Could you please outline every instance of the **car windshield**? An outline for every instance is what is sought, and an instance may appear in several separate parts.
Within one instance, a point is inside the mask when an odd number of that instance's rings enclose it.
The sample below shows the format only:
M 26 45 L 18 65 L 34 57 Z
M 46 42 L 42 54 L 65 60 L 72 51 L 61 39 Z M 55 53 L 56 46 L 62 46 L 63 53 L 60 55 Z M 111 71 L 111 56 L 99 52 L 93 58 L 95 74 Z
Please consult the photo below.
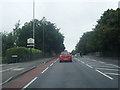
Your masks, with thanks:
M 69 53 L 67 52 L 62 52 L 61 55 L 69 55 Z

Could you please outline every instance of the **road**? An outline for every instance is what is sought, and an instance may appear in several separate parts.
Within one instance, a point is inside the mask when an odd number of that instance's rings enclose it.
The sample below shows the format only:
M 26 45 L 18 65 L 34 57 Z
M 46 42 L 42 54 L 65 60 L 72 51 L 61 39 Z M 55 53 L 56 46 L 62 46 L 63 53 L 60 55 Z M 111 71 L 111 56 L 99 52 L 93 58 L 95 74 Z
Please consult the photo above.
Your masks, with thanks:
M 106 64 L 103 62 L 98 62 L 95 60 L 87 60 L 83 58 L 79 59 L 78 58 L 74 58 L 72 63 L 59 63 L 58 61 L 54 64 L 48 68 L 41 74 L 34 78 L 32 82 L 27 88 L 117 88 L 118 86 L 118 75 L 117 70 L 118 72 L 118 67 L 115 65 L 110 64 Z
M 43 71 L 37 70 L 37 74 L 34 78 L 24 85 L 23 86 L 22 88 L 118 88 L 118 78 L 120 74 L 118 72 L 120 68 L 120 67 L 111 63 L 109 63 L 101 61 L 88 58 L 84 57 L 85 58 L 73 58 L 73 62 L 65 62 L 59 63 L 59 61 L 53 62 L 46 66 Z M 13 83 L 17 83 L 16 82 L 12 82 L 12 84 L 9 84 L 8 86 L 14 85 Z

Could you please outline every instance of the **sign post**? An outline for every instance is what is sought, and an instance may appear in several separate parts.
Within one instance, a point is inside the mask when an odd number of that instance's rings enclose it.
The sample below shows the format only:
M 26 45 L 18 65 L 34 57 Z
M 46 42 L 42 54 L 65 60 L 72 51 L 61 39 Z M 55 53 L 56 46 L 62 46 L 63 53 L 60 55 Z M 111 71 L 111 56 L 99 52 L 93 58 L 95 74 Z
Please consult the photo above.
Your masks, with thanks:
M 32 59 L 32 49 L 34 46 L 34 39 L 33 38 L 29 38 L 28 40 L 27 38 L 27 47 L 31 48 L 30 49 L 30 59 Z

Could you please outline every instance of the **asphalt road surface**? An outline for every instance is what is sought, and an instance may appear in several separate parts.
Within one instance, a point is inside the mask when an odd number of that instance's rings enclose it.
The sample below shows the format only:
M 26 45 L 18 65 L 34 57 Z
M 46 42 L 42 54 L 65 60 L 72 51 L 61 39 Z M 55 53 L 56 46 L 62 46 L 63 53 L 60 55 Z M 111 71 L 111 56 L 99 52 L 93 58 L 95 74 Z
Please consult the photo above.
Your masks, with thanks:
M 61 64 L 58 60 L 57 62 L 51 64 L 43 70 L 40 74 L 33 78 L 30 82 L 26 84 L 23 88 L 118 88 L 118 78 L 120 74 L 118 73 L 120 68 L 118 65 L 110 64 L 112 63 L 107 63 L 102 61 L 98 61 L 93 59 L 85 58 L 73 58 L 73 62 L 63 62 Z

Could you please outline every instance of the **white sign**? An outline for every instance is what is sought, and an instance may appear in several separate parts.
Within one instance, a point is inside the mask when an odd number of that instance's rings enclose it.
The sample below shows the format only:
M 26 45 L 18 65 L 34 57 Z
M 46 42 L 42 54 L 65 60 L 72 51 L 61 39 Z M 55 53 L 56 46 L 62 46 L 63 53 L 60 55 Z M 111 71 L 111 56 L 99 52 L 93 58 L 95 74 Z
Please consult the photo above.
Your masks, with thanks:
M 27 43 L 34 43 L 34 39 L 33 38 L 29 38 L 28 40 L 27 38 Z
M 12 57 L 17 57 L 17 55 L 12 55 Z
M 33 45 L 26 45 L 29 46 L 35 46 Z

